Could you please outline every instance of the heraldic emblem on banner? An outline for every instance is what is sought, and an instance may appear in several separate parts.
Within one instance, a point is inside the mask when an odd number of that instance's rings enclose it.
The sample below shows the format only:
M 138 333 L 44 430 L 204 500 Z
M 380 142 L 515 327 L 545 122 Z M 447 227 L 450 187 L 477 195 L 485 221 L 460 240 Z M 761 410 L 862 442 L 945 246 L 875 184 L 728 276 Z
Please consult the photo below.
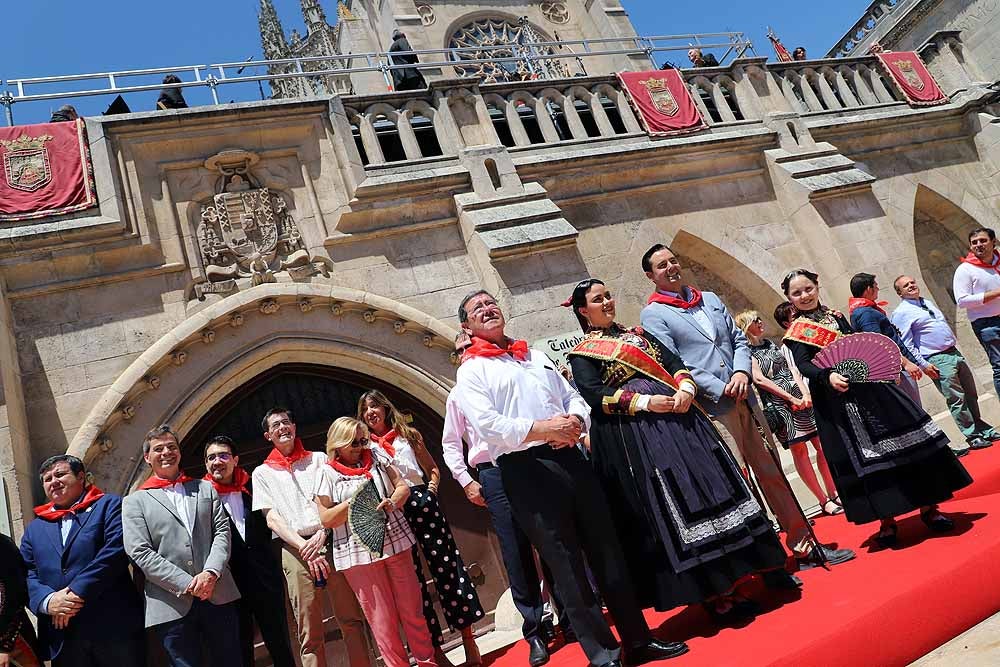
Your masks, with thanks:
M 0 144 L 5 150 L 3 154 L 4 176 L 9 187 L 26 192 L 33 192 L 48 184 L 52 178 L 52 170 L 50 165 L 49 154 L 45 146 L 46 142 L 52 140 L 52 135 L 42 135 L 35 137 L 22 135 L 13 140 L 0 140 Z
M 673 117 L 678 113 L 680 107 L 667 85 L 666 79 L 657 79 L 652 78 L 639 81 L 639 84 L 644 86 L 647 90 L 650 96 L 651 100 L 657 111 L 665 115 Z
M 908 84 L 918 91 L 923 91 L 926 85 L 924 81 L 915 69 L 912 60 L 900 60 L 896 61 L 896 65 L 900 74 Z

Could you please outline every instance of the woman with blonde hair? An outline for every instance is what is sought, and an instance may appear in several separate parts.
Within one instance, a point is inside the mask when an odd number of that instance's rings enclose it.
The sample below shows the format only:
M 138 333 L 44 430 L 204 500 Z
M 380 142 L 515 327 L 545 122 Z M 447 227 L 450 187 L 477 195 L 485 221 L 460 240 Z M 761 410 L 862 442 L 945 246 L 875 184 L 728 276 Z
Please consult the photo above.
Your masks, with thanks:
M 317 477 L 316 503 L 323 526 L 332 529 L 332 555 L 335 569 L 343 573 L 356 596 L 371 628 L 386 667 L 410 667 L 410 658 L 398 632 L 401 625 L 418 667 L 438 667 L 429 631 L 422 613 L 420 586 L 412 566 L 409 553 L 414 543 L 414 536 L 400 510 L 409 496 L 409 489 L 388 458 L 370 446 L 368 430 L 363 423 L 351 417 L 342 417 L 334 421 L 327 433 L 328 463 Z M 358 491 L 369 481 L 373 482 L 382 501 L 377 508 L 387 515 L 387 525 L 381 554 L 374 553 L 353 534 L 348 524 L 350 502 Z
M 781 347 L 764 337 L 766 325 L 756 310 L 746 310 L 734 316 L 735 322 L 747 337 L 751 353 L 752 379 L 759 392 L 763 404 L 762 409 L 769 427 L 784 448 L 791 451 L 796 471 L 801 479 L 818 500 L 824 514 L 831 515 L 842 514 L 843 510 L 837 501 L 838 495 L 820 443 L 808 388 L 798 371 L 788 360 Z M 816 465 L 823 479 L 822 487 L 810 461 L 807 443 L 811 443 L 816 453 Z
M 440 469 L 427 449 L 420 434 L 382 392 L 370 389 L 359 398 L 357 417 L 367 425 L 376 447 L 390 457 L 410 490 L 410 498 L 402 509 L 430 570 L 448 626 L 461 631 L 467 666 L 481 664 L 481 658 L 473 632 L 473 623 L 484 618 L 484 612 L 470 576 L 467 571 L 447 520 L 438 502 L 437 493 L 440 480 Z M 423 573 L 419 556 L 414 548 L 413 561 L 422 586 L 425 618 L 430 629 L 438 661 L 444 667 L 450 664 L 441 647 L 443 639 L 440 625 Z

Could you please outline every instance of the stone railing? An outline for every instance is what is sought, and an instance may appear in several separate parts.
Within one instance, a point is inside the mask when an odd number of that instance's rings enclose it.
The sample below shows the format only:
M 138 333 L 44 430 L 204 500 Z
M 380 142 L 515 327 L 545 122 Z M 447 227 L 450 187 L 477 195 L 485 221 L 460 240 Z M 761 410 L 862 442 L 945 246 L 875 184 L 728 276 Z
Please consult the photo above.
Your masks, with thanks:
M 827 58 L 836 58 L 854 55 L 859 46 L 867 42 L 872 33 L 895 13 L 919 0 L 874 0 L 861 17 L 845 34 L 827 54 Z
M 879 68 L 874 55 L 865 57 L 843 58 L 769 64 L 768 69 L 777 82 L 785 99 L 793 111 L 805 113 L 851 109 L 897 102 L 901 98 L 892 83 L 886 80 Z

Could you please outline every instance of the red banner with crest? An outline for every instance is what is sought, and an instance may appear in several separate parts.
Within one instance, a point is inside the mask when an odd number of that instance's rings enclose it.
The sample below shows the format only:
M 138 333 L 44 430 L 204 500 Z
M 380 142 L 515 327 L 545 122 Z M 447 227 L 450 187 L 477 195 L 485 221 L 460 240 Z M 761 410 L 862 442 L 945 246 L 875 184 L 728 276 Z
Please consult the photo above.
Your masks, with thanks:
M 620 72 L 618 76 L 634 110 L 635 109 L 646 132 L 652 136 L 664 136 L 698 131 L 708 127 L 678 70 L 669 69 L 640 72 Z
M 886 70 L 909 103 L 916 106 L 927 106 L 943 104 L 949 101 L 917 53 L 912 51 L 903 52 L 882 52 L 875 54 L 885 71 Z
M 71 121 L 0 128 L 0 221 L 17 221 L 62 214 L 97 206 L 92 170 L 83 119 Z

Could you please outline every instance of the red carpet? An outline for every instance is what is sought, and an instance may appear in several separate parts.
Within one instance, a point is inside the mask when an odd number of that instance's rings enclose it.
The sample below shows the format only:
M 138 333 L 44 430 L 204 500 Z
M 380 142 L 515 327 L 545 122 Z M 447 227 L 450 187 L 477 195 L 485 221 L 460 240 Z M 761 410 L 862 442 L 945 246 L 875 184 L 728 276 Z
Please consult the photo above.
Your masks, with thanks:
M 759 590 L 751 594 L 767 611 L 742 628 L 717 628 L 700 608 L 687 608 L 664 613 L 646 612 L 647 619 L 659 638 L 687 641 L 691 649 L 687 655 L 657 664 L 681 667 L 700 665 L 745 667 L 759 665 L 818 666 L 880 666 L 906 665 L 1000 610 L 1000 589 L 994 572 L 1000 555 L 1000 445 L 968 455 L 962 459 L 976 481 L 941 508 L 956 521 L 956 531 L 942 535 L 929 533 L 915 513 L 900 520 L 900 546 L 893 550 L 879 550 L 868 540 L 877 530 L 877 524 L 853 526 L 841 517 L 820 517 L 815 528 L 821 540 L 856 550 L 859 558 L 828 571 L 814 569 L 798 573 L 805 583 L 800 595 Z M 490 654 L 484 662 L 493 667 L 522 667 L 527 664 L 527 644 L 522 642 Z M 588 664 L 578 644 L 559 648 L 557 643 L 549 665 L 556 667 L 581 667 Z

